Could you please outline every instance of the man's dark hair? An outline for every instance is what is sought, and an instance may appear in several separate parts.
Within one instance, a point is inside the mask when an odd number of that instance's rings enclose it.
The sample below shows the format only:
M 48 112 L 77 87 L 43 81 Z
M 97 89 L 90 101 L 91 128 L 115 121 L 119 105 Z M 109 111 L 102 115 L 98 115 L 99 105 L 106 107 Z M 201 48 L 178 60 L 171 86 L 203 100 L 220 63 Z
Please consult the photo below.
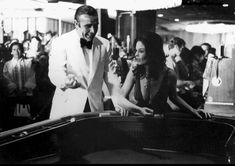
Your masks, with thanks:
M 195 55 L 199 55 L 197 56 L 201 57 L 205 54 L 204 50 L 200 47 L 202 46 L 198 46 L 196 45 L 192 47 L 191 50 L 191 54 L 194 58 Z
M 43 41 L 37 36 L 33 36 L 32 35 L 31 40 L 34 38 L 40 43 Z
M 207 43 L 202 43 L 201 46 L 203 46 L 204 45 L 208 47 L 208 51 L 209 50 L 212 48 L 211 44 Z
M 52 31 L 50 30 L 46 32 L 46 34 L 50 34 L 52 37 Z
M 91 6 L 87 5 L 83 5 L 83 6 L 78 7 L 75 13 L 74 18 L 76 21 L 77 19 L 80 15 L 86 14 L 92 16 L 97 16 L 98 18 L 98 14 L 96 9 Z
M 185 41 L 181 38 L 177 37 L 174 37 L 169 41 L 168 48 L 171 49 L 175 46 L 173 45 L 176 45 L 180 48 L 185 46 L 186 45 Z
M 209 53 L 213 54 L 214 56 L 216 53 L 216 48 L 212 47 L 211 48 L 209 51 Z

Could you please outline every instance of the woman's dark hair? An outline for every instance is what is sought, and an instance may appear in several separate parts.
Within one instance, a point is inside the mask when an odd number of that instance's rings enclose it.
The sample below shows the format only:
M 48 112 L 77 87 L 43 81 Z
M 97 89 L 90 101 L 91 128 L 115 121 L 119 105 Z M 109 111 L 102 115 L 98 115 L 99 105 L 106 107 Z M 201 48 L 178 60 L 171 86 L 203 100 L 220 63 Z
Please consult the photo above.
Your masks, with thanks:
M 83 5 L 83 6 L 78 7 L 75 13 L 74 18 L 76 21 L 77 19 L 80 15 L 86 14 L 92 16 L 97 16 L 98 18 L 98 14 L 96 9 L 91 6 L 87 5 Z
M 11 53 L 12 52 L 12 48 L 14 45 L 18 45 L 19 48 L 22 54 L 24 53 L 24 51 L 23 44 L 18 42 L 14 42 L 10 45 L 9 49 Z
M 153 32 L 146 32 L 141 36 L 136 38 L 134 42 L 134 49 L 135 47 L 137 42 L 140 41 L 144 44 L 146 52 L 147 58 L 148 59 L 147 62 L 149 65 L 149 73 L 151 77 L 158 77 L 159 73 L 161 70 L 165 65 L 166 59 L 163 48 L 163 41 L 160 35 L 157 34 Z

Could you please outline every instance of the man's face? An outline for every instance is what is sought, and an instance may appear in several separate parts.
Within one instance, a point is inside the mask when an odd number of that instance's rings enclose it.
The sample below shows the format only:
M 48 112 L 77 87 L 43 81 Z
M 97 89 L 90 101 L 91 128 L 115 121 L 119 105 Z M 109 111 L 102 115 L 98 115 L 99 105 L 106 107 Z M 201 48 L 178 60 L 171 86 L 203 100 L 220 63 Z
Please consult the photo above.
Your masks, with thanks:
M 85 14 L 81 15 L 77 18 L 78 19 L 74 21 L 75 25 L 75 27 L 78 31 L 82 38 L 86 39 L 88 41 L 92 41 L 96 34 L 98 29 L 98 17 L 96 16 L 92 16 Z
M 208 57 L 207 56 L 209 52 L 209 50 L 208 46 L 204 45 L 201 46 L 201 47 L 204 51 L 205 52 L 204 57 Z
M 29 49 L 35 51 L 37 51 L 39 47 L 39 43 L 37 39 L 33 38 L 31 39 L 33 40 L 31 40 Z
M 24 47 L 24 51 L 28 51 L 30 47 L 30 42 L 28 41 L 24 43 L 23 46 Z
M 52 37 L 51 34 L 46 34 L 45 39 L 47 40 L 45 41 L 49 41 Z
M 169 50 L 168 54 L 169 52 L 169 56 L 174 57 L 179 56 L 181 52 L 182 48 L 178 48 L 180 47 L 178 45 L 174 45 L 174 47 L 170 49 Z

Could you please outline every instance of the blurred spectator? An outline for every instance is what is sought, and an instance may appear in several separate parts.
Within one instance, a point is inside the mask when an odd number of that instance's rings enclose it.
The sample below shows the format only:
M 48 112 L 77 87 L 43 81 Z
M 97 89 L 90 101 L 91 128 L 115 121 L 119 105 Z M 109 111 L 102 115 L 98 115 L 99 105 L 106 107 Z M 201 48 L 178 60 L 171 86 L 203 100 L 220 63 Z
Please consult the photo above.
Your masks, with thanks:
M 28 30 L 27 30 L 23 32 L 24 36 L 24 42 L 26 40 L 30 40 L 31 39 L 31 35 Z
M 127 61 L 127 54 L 126 50 L 125 43 L 124 41 L 120 41 L 117 37 L 113 36 L 109 36 L 111 46 L 112 50 L 111 59 L 115 64 L 116 62 L 116 73 L 117 75 L 120 79 L 120 85 L 121 87 L 124 82 L 126 77 L 129 70 L 129 67 Z M 123 45 L 120 45 L 121 44 Z
M 52 37 L 52 33 L 53 32 L 49 31 L 45 34 L 45 40 L 44 51 L 48 53 L 48 55 L 51 49 L 52 38 L 53 36 Z
M 39 54 L 44 51 L 43 48 L 42 43 L 40 42 L 42 42 L 40 38 L 36 36 L 33 36 L 31 39 L 29 47 L 29 50 L 27 52 L 26 57 L 29 58 L 37 59 Z
M 55 88 L 55 86 L 51 83 L 49 78 L 48 75 L 48 65 L 49 58 L 48 53 L 44 51 L 42 44 L 42 42 L 40 38 L 36 36 L 33 36 L 31 40 L 29 51 L 27 52 L 27 56 L 28 58 L 32 58 L 35 65 L 36 78 L 36 82 L 37 86 L 35 89 L 34 94 L 36 102 L 34 111 L 32 112 L 32 116 L 35 120 L 39 121 L 41 120 L 48 119 L 50 111 L 51 103 Z
M 178 94 L 180 95 L 184 93 L 185 93 L 185 89 L 186 89 L 195 85 L 194 84 L 193 82 L 189 80 L 189 71 L 188 67 L 189 61 L 189 51 L 185 46 L 186 44 L 184 40 L 178 37 L 173 37 L 169 42 L 168 46 L 169 50 L 168 52 L 169 56 L 167 57 L 166 64 L 168 67 L 174 70 L 177 76 L 177 86 L 176 86 Z
M 27 39 L 22 42 L 24 50 L 24 53 L 27 54 L 28 50 L 29 52 L 30 44 L 30 39 Z
M 200 64 L 202 70 L 204 71 L 205 69 L 208 57 L 208 55 L 212 47 L 211 44 L 207 43 L 203 43 L 202 42 L 201 47 L 204 51 L 204 57 Z
M 183 98 L 194 108 L 203 107 L 204 103 L 204 99 L 202 95 L 203 77 L 203 70 L 201 65 L 200 65 L 204 58 L 205 51 L 204 53 L 203 49 L 199 46 L 193 46 L 190 51 L 191 53 L 191 57 L 192 61 L 189 67 L 190 75 L 189 79 L 194 82 L 194 87 L 190 88 L 189 89 L 187 95 Z
M 48 72 L 49 58 L 48 54 L 46 52 L 42 52 L 38 54 L 37 58 L 35 72 L 36 70 L 36 80 L 37 86 L 35 92 L 35 97 L 37 101 L 36 106 L 37 110 L 33 113 L 34 115 L 34 119 L 35 121 L 39 121 L 44 120 L 49 118 L 50 111 L 53 95 L 54 95 L 55 87 L 51 82 L 48 76 Z
M 29 104 L 33 111 L 34 104 L 33 103 L 33 90 L 35 89 L 36 85 L 34 66 L 32 62 L 32 59 L 28 59 L 23 56 L 23 45 L 20 43 L 16 42 L 11 44 L 10 49 L 11 53 L 13 56 L 11 60 L 7 61 L 4 65 L 3 70 L 3 74 L 4 86 L 6 89 L 7 100 L 7 104 L 9 107 L 9 109 L 7 109 L 7 116 L 9 120 L 14 117 L 13 116 L 15 109 L 18 103 L 25 103 Z
M 207 96 L 207 95 L 209 88 L 209 86 L 213 77 L 216 76 L 216 72 L 218 60 L 219 60 L 217 55 L 216 54 L 216 49 L 212 47 L 211 48 L 208 53 L 207 61 L 205 69 L 203 75 L 203 87 L 202 94 L 206 100 Z
M 34 69 L 32 65 L 32 60 L 28 59 L 26 59 L 23 55 L 23 45 L 20 43 L 15 42 L 17 43 L 13 43 L 10 47 L 11 54 L 13 55 L 12 59 L 4 64 L 3 73 L 4 78 L 6 82 L 6 84 L 8 91 L 9 96 L 16 96 L 21 94 L 24 93 L 28 95 L 32 95 L 32 91 L 36 86 Z

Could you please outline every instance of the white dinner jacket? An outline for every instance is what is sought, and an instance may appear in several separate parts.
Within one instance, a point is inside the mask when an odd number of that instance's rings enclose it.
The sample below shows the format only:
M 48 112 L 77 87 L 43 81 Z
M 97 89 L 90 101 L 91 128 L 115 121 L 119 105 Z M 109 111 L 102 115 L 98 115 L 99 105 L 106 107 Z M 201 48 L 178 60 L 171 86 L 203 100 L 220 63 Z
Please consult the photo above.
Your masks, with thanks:
M 99 111 L 103 111 L 103 101 L 102 90 L 103 82 L 108 80 L 104 80 L 104 73 L 109 71 L 108 67 L 110 52 L 110 48 L 109 41 L 101 37 L 96 36 L 93 40 L 93 44 L 92 49 L 93 54 L 92 71 L 89 82 L 86 70 L 87 68 L 85 60 L 83 51 L 80 45 L 80 39 L 78 35 L 76 29 L 53 40 L 51 54 L 49 60 L 49 77 L 51 81 L 56 87 L 55 93 L 53 99 L 51 111 L 50 115 L 50 119 L 55 119 L 67 116 L 78 114 L 83 112 L 84 108 L 87 98 L 88 98 L 91 109 L 92 112 Z M 65 83 L 66 75 L 71 73 L 81 79 L 81 87 L 74 89 L 66 89 L 64 92 L 61 88 Z

